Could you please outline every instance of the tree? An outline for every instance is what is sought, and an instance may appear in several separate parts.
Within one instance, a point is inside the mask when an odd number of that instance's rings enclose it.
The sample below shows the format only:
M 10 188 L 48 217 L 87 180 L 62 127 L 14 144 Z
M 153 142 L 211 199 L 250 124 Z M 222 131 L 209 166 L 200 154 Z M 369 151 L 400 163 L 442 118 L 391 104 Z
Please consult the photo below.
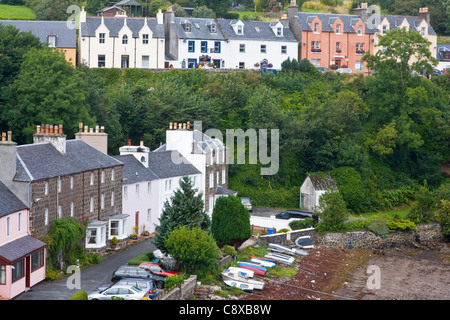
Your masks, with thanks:
M 221 197 L 217 200 L 213 210 L 212 217 L 211 231 L 216 241 L 219 246 L 230 245 L 234 245 L 235 247 L 239 247 L 243 241 L 247 240 L 251 235 L 250 215 L 247 209 L 243 205 L 238 197 L 230 195 L 226 197 Z
M 171 231 L 166 241 L 167 252 L 174 257 L 186 273 L 206 273 L 213 270 L 217 267 L 220 256 L 220 251 L 211 233 L 198 227 L 193 227 L 181 226 Z
M 347 208 L 342 196 L 337 190 L 327 190 L 319 199 L 319 205 L 313 208 L 314 214 L 319 217 L 320 221 L 317 226 L 318 231 L 337 231 L 342 230 L 345 220 L 348 214 Z
M 422 223 L 427 223 L 432 221 L 435 208 L 436 208 L 436 200 L 434 196 L 433 198 L 433 193 L 428 188 L 426 180 L 423 186 L 420 187 L 416 194 L 416 202 L 412 205 L 410 210 L 407 214 L 406 218 L 412 221 L 417 224 Z
M 159 220 L 160 224 L 154 242 L 155 246 L 159 248 L 162 252 L 167 252 L 167 250 L 165 242 L 171 232 L 177 228 L 183 226 L 191 228 L 197 227 L 203 230 L 209 230 L 211 222 L 209 217 L 203 208 L 204 206 L 201 193 L 197 193 L 198 189 L 194 189 L 191 179 L 185 175 L 180 181 L 180 187 L 171 198 L 171 202 L 165 200 L 163 211 Z
M 65 132 L 71 138 L 78 130 L 78 123 L 82 122 L 88 125 L 93 123 L 86 106 L 87 86 L 83 73 L 76 69 L 66 60 L 63 52 L 47 47 L 39 49 L 33 48 L 24 54 L 24 59 L 17 77 L 10 87 L 7 117 L 13 130 L 18 133 L 17 138 L 17 143 L 31 143 L 36 124 L 64 124 Z

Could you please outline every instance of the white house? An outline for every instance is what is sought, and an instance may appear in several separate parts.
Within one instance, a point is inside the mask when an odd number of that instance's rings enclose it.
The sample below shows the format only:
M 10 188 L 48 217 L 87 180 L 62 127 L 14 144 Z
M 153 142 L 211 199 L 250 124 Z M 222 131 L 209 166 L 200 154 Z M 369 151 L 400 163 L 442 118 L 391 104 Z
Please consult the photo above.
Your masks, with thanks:
M 438 65 L 436 67 L 438 70 L 446 72 L 450 72 L 450 44 L 437 44 L 437 52 L 436 56 L 438 61 Z
M 150 152 L 149 148 L 145 147 L 141 142 L 141 146 L 134 146 L 128 145 L 120 148 L 120 155 L 114 157 L 123 163 L 122 209 L 124 214 L 129 215 L 126 227 L 128 234 L 140 233 L 147 231 L 151 233 L 155 231 L 155 225 L 159 225 L 159 219 L 163 210 L 164 202 L 172 197 L 177 189 L 179 189 L 179 181 L 184 176 L 189 176 L 194 183 L 194 186 L 200 190 L 201 172 L 183 158 L 175 151 L 176 156 L 183 159 L 183 163 L 177 164 L 172 161 L 173 152 Z
M 307 176 L 300 188 L 300 209 L 307 211 L 312 212 L 314 207 L 318 205 L 320 197 L 323 194 L 328 190 L 338 188 L 337 184 L 328 173 L 322 174 L 311 174 Z
M 132 18 L 124 16 L 106 17 L 86 17 L 86 11 L 81 11 L 80 16 L 79 45 L 79 62 L 83 63 L 92 68 L 102 67 L 111 68 L 164 68 L 165 56 L 165 43 L 163 21 L 161 13 L 157 18 Z
M 288 26 L 279 21 L 275 22 L 252 21 L 217 19 L 221 29 L 227 39 L 225 47 L 223 48 L 225 64 L 227 68 L 238 69 L 258 69 L 262 67 L 266 67 L 270 69 L 281 69 L 282 62 L 288 59 L 298 59 L 298 42 L 291 31 Z

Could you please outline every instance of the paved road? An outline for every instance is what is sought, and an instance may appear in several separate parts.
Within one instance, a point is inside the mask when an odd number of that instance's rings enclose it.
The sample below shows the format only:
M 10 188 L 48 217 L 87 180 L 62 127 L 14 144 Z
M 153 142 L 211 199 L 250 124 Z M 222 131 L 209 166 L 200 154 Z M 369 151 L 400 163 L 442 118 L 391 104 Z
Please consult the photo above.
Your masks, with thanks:
M 251 211 L 251 215 L 256 216 L 269 217 L 275 215 L 284 211 L 283 209 L 275 209 L 258 207 L 254 207 L 252 213 Z
M 127 263 L 127 261 L 144 252 L 156 250 L 151 239 L 149 239 L 131 246 L 113 255 L 107 256 L 98 264 L 81 270 L 81 283 L 80 290 L 84 290 L 88 293 L 95 291 L 98 286 L 109 284 L 111 283 L 110 279 L 112 274 L 116 268 Z M 17 296 L 12 300 L 67 300 L 80 289 L 69 289 L 67 283 L 69 278 L 66 277 L 62 279 L 54 281 L 45 281 L 45 280 L 34 286 L 28 291 Z

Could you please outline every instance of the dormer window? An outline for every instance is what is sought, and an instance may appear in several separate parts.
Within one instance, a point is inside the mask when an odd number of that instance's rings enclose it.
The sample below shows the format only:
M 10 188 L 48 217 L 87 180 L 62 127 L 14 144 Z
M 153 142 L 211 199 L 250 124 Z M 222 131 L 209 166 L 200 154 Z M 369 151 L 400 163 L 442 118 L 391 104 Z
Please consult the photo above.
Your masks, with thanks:
M 217 32 L 216 29 L 216 25 L 215 24 L 211 24 L 210 28 L 211 32 L 212 33 L 216 33 Z
M 123 45 L 127 45 L 128 43 L 128 36 L 126 35 L 125 34 L 122 38 L 122 43 Z
M 427 28 L 423 27 L 421 29 L 421 35 L 424 36 L 426 35 L 426 29 Z
M 48 46 L 51 47 L 56 47 L 56 35 L 52 34 L 50 35 L 48 35 Z
M 387 32 L 387 27 L 388 26 L 384 25 L 382 27 L 382 33 L 384 36 Z
M 358 27 L 358 35 L 362 35 L 362 27 L 360 24 Z
M 283 35 L 282 28 L 281 27 L 277 27 L 277 36 L 282 36 Z
M 186 21 L 185 28 L 185 32 L 191 32 L 191 24 L 187 22 Z
M 319 25 L 320 24 L 316 23 L 314 25 L 314 33 L 319 33 Z
M 341 24 L 337 24 L 336 27 L 336 33 L 339 34 L 341 33 Z
M 243 25 L 237 25 L 237 34 L 243 34 Z

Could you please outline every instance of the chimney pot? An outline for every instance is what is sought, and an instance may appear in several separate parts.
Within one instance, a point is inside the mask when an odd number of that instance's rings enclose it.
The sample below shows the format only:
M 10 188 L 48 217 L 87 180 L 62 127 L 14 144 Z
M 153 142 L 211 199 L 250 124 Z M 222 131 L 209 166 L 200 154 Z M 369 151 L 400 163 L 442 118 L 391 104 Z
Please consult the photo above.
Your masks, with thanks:
M 173 124 L 171 121 L 169 124 L 169 129 L 173 129 Z
M 8 137 L 8 141 L 11 142 L 12 140 L 12 131 L 8 131 L 7 133 Z
M 40 125 L 37 125 L 37 128 L 36 133 L 38 133 L 39 134 L 41 130 Z
M 2 132 L 2 141 L 5 142 L 6 140 L 6 133 L 4 132 Z
M 81 121 L 79 124 L 79 132 L 82 132 L 83 130 L 83 124 Z
M 56 124 L 54 127 L 54 132 L 55 134 L 59 134 L 59 129 L 58 131 L 59 128 Z
M 105 127 L 103 126 L 101 126 L 100 129 L 101 133 L 105 133 L 104 132 Z
M 49 133 L 52 134 L 53 134 L 53 125 L 50 125 L 49 128 Z
M 140 141 L 140 146 L 143 147 L 144 146 L 144 142 L 142 138 Z
M 88 126 L 84 126 L 84 132 L 87 133 L 88 131 Z
M 90 134 L 91 133 L 95 132 L 94 131 L 92 127 L 90 128 L 89 129 Z
M 131 139 L 128 139 L 127 144 L 129 146 L 131 146 Z
M 190 130 L 190 123 L 188 120 L 187 125 L 187 130 Z
M 62 136 L 63 132 L 63 125 L 59 125 L 59 134 L 61 134 Z
M 48 134 L 49 132 L 49 126 L 47 123 L 45 126 L 45 133 Z
M 99 133 L 99 128 L 98 124 L 95 128 L 95 132 L 98 133 Z

